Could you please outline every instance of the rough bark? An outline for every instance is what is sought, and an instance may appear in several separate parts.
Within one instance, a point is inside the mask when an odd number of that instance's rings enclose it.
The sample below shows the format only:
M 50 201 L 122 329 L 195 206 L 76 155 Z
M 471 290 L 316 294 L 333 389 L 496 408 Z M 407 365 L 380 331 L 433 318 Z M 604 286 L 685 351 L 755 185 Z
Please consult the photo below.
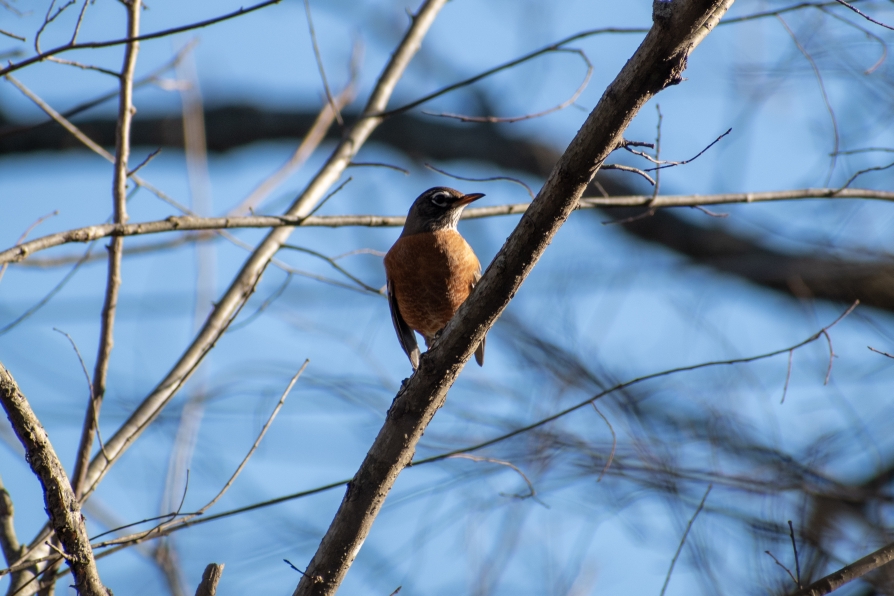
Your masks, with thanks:
M 83 596 L 111 596 L 111 591 L 104 587 L 100 580 L 80 508 L 63 467 L 56 454 L 44 429 L 7 369 L 0 362 L 0 401 L 15 432 L 25 449 L 26 460 L 42 485 L 46 509 L 52 526 L 64 550 L 66 559 L 72 571 L 78 593 Z
M 196 596 L 215 596 L 218 584 L 221 578 L 224 567 L 224 564 L 218 564 L 212 563 L 207 565 L 203 573 L 202 579 L 196 591 Z

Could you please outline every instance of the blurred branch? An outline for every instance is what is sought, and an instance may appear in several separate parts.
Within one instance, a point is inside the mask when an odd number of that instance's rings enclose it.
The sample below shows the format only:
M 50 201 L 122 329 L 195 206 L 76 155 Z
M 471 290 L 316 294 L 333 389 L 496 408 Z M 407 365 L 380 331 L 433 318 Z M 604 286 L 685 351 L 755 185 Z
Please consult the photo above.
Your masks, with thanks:
M 250 193 L 248 197 L 237 206 L 230 210 L 229 215 L 238 215 L 250 212 L 289 176 L 301 167 L 324 139 L 333 121 L 343 108 L 352 102 L 356 95 L 356 73 L 352 68 L 352 78 L 343 90 L 335 98 L 330 98 L 318 115 L 289 160 L 264 180 Z
M 71 568 L 78 593 L 87 596 L 110 596 L 110 592 L 103 586 L 98 574 L 80 508 L 63 467 L 56 454 L 45 431 L 9 372 L 0 362 L 0 401 L 15 432 L 25 449 L 27 462 L 40 481 L 42 486 L 46 510 L 55 533 L 64 548 L 66 560 Z
M 19 244 L 0 252 L 0 264 L 20 262 L 37 252 L 69 243 L 83 243 L 106 237 L 143 235 L 176 231 L 212 230 L 247 228 L 306 227 L 399 227 L 404 225 L 405 216 L 349 215 L 317 216 L 304 217 L 292 215 L 273 216 L 254 215 L 217 217 L 172 216 L 162 220 L 129 224 L 99 224 L 52 234 Z M 655 197 L 648 195 L 637 195 L 605 197 L 582 197 L 576 209 L 646 207 L 657 208 L 815 199 L 858 199 L 894 201 L 894 191 L 866 189 L 843 189 L 820 188 L 748 193 L 727 193 L 712 195 L 666 195 Z M 524 214 L 532 203 L 511 204 L 467 209 L 463 212 L 462 220 Z M 502 177 L 494 177 L 493 179 L 509 179 Z
M 126 38 L 100 42 L 70 43 L 51 49 L 15 63 L 10 63 L 6 68 L 0 69 L 0 77 L 7 74 L 61 53 L 74 50 L 109 47 L 118 45 L 131 44 L 136 42 L 170 36 L 179 33 L 205 27 L 250 13 L 274 4 L 277 4 L 283 0 L 268 0 L 247 8 L 241 8 L 236 11 L 214 18 L 194 23 L 139 36 L 130 36 Z
M 827 335 L 828 331 L 846 317 L 860 304 L 858 300 L 832 322 L 809 337 L 791 346 L 758 355 L 734 359 L 705 362 L 693 365 L 674 368 L 646 375 L 627 381 L 619 383 L 592 396 L 585 400 L 537 421 L 494 438 L 483 442 L 430 457 L 414 461 L 407 465 L 416 466 L 442 460 L 461 453 L 474 452 L 543 426 L 591 404 L 605 396 L 645 381 L 689 371 L 712 367 L 746 363 L 767 359 L 785 353 L 791 352 L 814 342 Z

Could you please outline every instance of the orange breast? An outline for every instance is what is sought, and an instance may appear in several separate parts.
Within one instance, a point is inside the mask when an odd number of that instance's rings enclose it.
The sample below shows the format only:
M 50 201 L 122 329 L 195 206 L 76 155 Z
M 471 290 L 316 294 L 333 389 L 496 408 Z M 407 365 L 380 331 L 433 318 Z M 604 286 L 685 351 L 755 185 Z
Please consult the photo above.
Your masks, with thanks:
M 399 238 L 386 255 L 384 261 L 387 275 L 392 284 L 396 300 L 402 317 L 410 327 L 429 339 L 446 325 L 469 294 L 480 272 L 480 264 L 472 249 L 456 230 L 442 230 L 431 233 L 423 233 Z

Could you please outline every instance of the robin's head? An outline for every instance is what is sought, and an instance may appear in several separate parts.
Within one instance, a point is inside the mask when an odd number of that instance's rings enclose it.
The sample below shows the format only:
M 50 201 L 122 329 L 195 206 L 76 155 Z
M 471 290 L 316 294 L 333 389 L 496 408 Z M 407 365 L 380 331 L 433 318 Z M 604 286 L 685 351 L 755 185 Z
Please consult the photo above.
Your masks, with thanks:
M 421 194 L 414 202 L 410 209 L 402 232 L 402 236 L 448 229 L 455 229 L 463 208 L 470 203 L 484 196 L 481 192 L 465 195 L 456 190 L 446 187 L 434 187 Z

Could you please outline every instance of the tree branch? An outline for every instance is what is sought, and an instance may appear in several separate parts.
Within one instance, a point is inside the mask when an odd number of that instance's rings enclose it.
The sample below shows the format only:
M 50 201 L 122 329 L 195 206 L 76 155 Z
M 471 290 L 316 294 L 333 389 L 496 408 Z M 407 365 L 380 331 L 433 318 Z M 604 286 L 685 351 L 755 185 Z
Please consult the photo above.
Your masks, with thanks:
M 46 510 L 55 533 L 62 545 L 75 580 L 75 586 L 79 594 L 86 596 L 111 596 L 110 592 L 101 584 L 79 504 L 70 486 L 69 481 L 46 433 L 9 371 L 0 362 L 0 401 L 15 432 L 25 449 L 27 461 L 42 485 Z
M 444 402 L 448 390 L 481 340 L 507 305 L 572 210 L 576 209 L 581 195 L 609 154 L 623 141 L 623 131 L 644 103 L 665 87 L 681 82 L 689 53 L 717 23 L 733 0 L 692 0 L 688 2 L 655 3 L 654 24 L 636 52 L 600 100 L 551 173 L 548 180 L 470 296 L 420 361 L 419 368 L 396 396 L 378 436 L 349 486 L 339 509 L 293 596 L 334 595 L 359 551 L 398 474 L 411 460 L 417 443 L 428 423 Z
M 791 596 L 822 596 L 832 592 L 843 585 L 861 577 L 866 574 L 894 561 L 894 542 L 860 559 L 796 592 Z
M 405 216 L 353 215 L 313 216 L 308 217 L 255 215 L 239 217 L 216 217 L 172 216 L 162 220 L 129 224 L 99 224 L 52 234 L 19 244 L 0 252 L 0 264 L 20 262 L 37 252 L 69 243 L 84 243 L 105 237 L 146 235 L 166 232 L 250 228 L 303 227 L 399 227 L 404 225 Z M 859 189 L 810 188 L 752 193 L 727 193 L 712 195 L 664 195 L 653 198 L 650 194 L 608 197 L 582 197 L 576 209 L 611 208 L 623 208 L 641 206 L 653 208 L 674 207 L 814 199 L 858 199 L 894 201 L 894 191 Z M 511 204 L 465 209 L 461 219 L 473 219 L 524 214 L 532 203 Z
M 123 252 L 123 237 L 115 236 L 108 248 L 108 270 L 106 291 L 101 316 L 100 339 L 93 377 L 92 394 L 86 410 L 73 476 L 73 489 L 77 499 L 82 495 L 86 471 L 96 433 L 99 415 L 105 391 L 110 358 L 114 340 L 114 325 L 121 279 L 121 271 Z M 126 47 L 120 79 L 119 106 L 113 186 L 113 219 L 115 224 L 124 225 L 128 219 L 126 206 L 127 198 L 128 165 L 130 152 L 130 131 L 134 112 L 133 99 L 133 78 L 140 42 L 131 42 Z M 136 38 L 139 33 L 140 12 L 142 8 L 141 0 L 129 0 L 127 7 L 127 38 Z

